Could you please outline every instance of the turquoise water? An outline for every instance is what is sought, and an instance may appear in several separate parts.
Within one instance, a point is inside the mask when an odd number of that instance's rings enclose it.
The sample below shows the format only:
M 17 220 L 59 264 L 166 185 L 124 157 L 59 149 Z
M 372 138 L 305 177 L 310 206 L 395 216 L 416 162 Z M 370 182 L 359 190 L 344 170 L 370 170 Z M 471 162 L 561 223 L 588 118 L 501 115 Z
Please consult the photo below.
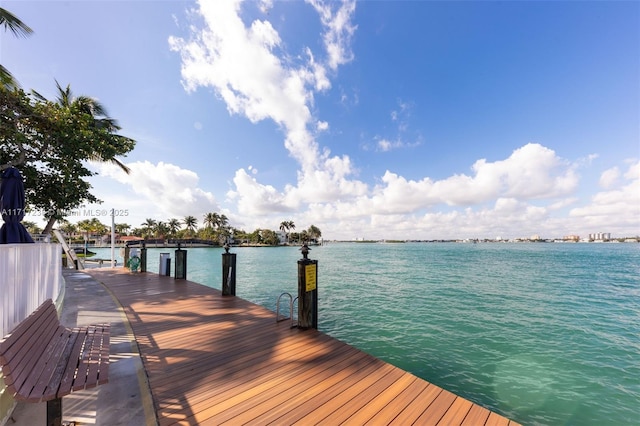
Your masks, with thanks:
M 313 248 L 309 257 L 318 260 L 319 328 L 329 334 L 446 389 L 527 425 L 639 425 L 640 413 L 640 244 L 466 244 L 444 243 L 378 244 L 335 243 Z M 237 256 L 237 295 L 275 310 L 275 301 L 282 291 L 297 292 L 297 261 L 301 256 L 297 247 L 233 248 Z M 188 249 L 188 279 L 221 289 L 221 248 Z M 157 272 L 159 253 L 173 250 L 148 249 L 148 271 Z M 97 249 L 99 257 L 110 257 L 109 249 Z

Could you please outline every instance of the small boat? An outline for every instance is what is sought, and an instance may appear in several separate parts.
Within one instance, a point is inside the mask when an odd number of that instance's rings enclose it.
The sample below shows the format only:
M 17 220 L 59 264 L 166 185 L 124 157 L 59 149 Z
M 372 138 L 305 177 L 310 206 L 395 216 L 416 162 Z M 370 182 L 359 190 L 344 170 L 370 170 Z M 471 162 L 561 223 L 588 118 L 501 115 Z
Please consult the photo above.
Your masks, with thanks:
M 90 257 L 95 255 L 96 253 L 89 250 L 81 247 L 75 247 L 77 248 L 73 248 L 73 249 L 75 253 L 78 257 Z

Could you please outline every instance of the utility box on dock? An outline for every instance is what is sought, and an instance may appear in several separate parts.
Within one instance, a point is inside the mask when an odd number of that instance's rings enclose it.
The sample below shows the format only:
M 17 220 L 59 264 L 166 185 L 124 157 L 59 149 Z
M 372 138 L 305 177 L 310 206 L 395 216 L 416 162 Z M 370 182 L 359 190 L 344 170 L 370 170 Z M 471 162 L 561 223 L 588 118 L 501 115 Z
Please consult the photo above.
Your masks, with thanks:
M 171 262 L 170 253 L 160 253 L 159 275 L 164 276 L 170 276 L 171 274 Z

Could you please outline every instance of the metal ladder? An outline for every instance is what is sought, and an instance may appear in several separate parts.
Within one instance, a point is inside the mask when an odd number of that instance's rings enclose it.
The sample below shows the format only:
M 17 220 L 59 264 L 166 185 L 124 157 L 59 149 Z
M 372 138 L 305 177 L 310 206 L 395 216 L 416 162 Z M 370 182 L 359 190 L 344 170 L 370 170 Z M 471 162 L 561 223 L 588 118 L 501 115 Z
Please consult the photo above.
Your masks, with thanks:
M 285 292 L 278 297 L 276 305 L 276 322 L 284 321 L 290 319 L 291 323 L 290 327 L 293 328 L 297 326 L 297 318 L 294 318 L 294 304 L 298 301 L 298 297 L 293 298 L 292 294 Z M 281 316 L 280 313 L 280 303 L 283 296 L 287 296 L 289 299 L 289 317 Z

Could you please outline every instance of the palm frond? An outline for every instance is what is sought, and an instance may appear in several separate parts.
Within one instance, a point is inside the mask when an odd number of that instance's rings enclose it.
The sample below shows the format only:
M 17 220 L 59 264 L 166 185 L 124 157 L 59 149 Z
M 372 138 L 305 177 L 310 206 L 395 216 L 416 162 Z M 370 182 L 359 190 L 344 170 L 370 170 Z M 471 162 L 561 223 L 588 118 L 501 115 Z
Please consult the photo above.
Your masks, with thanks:
M 19 36 L 26 37 L 33 33 L 33 30 L 14 15 L 5 9 L 0 7 L 0 25 L 11 31 L 14 35 Z

